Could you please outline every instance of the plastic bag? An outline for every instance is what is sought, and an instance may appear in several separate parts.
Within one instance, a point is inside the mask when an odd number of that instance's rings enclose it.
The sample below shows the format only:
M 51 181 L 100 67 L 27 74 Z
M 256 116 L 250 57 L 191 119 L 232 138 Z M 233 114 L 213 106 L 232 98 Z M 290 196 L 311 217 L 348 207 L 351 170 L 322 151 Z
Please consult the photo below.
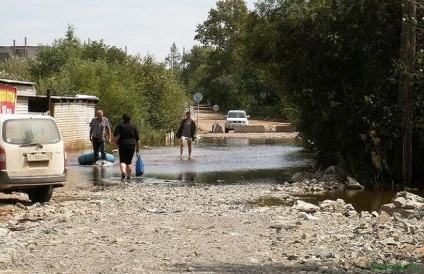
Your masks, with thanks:
M 144 173 L 144 164 L 141 157 L 140 153 L 137 153 L 136 156 L 137 160 L 136 158 L 136 174 L 137 178 L 138 176 L 142 176 Z

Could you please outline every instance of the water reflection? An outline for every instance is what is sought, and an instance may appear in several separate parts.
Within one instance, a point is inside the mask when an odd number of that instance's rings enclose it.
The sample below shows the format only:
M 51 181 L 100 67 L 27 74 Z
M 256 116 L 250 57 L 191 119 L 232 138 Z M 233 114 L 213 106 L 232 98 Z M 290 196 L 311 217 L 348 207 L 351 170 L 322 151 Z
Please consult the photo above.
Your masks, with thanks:
M 195 182 L 196 174 L 197 173 L 189 172 L 185 172 L 183 173 L 182 173 L 177 176 L 177 180 L 181 181 L 182 182 L 191 183 Z
M 311 194 L 305 195 L 300 196 L 300 199 L 317 205 L 321 202 L 328 199 L 330 200 L 343 199 L 347 203 L 351 203 L 357 212 L 364 211 L 378 211 L 383 204 L 389 203 L 396 195 L 397 191 L 389 189 L 383 190 L 385 189 L 374 190 L 376 189 L 366 189 L 362 190 L 340 190 L 322 193 Z M 413 193 L 422 196 L 424 193 L 423 191 L 413 191 Z
M 294 172 L 305 169 L 309 164 L 311 160 L 310 156 L 303 154 L 299 146 L 285 143 L 280 140 L 256 140 L 227 138 L 203 138 L 193 146 L 193 160 L 179 159 L 179 146 L 155 147 L 141 150 L 145 168 L 145 172 L 142 178 L 150 178 L 164 180 L 175 180 L 184 182 L 209 183 L 225 182 L 230 183 L 236 183 L 242 180 L 276 182 L 281 183 Z M 69 165 L 68 180 L 68 187 L 77 187 L 85 184 L 113 182 L 120 178 L 120 171 L 117 161 L 111 166 L 103 167 L 79 165 L 77 161 L 79 154 L 84 152 L 69 153 L 68 161 Z
M 101 181 L 101 180 L 106 178 L 106 170 L 107 169 L 96 166 L 93 166 L 93 181 Z

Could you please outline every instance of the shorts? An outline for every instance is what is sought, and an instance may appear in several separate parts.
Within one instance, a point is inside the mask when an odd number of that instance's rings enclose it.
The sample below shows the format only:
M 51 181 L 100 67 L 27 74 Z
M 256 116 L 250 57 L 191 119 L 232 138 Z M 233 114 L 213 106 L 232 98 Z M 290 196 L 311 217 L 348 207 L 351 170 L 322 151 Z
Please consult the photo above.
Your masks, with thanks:
M 120 163 L 124 163 L 128 165 L 132 164 L 132 160 L 134 155 L 135 149 L 135 145 L 127 145 L 119 147 L 119 153 Z
M 185 141 L 184 140 L 188 141 L 192 141 L 194 139 L 191 137 L 181 136 L 181 141 Z

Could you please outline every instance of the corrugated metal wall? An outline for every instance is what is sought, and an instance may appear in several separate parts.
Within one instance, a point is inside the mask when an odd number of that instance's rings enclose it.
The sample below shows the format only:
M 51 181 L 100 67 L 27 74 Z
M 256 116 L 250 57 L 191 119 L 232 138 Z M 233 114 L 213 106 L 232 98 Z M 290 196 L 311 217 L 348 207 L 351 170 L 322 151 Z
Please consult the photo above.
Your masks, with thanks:
M 75 150 L 89 148 L 91 147 L 91 143 L 89 139 L 89 124 L 91 119 L 95 117 L 95 110 L 96 104 L 89 102 L 79 102 L 72 101 L 70 102 L 56 102 L 53 104 L 54 116 L 64 140 L 66 150 Z
M 26 97 L 18 97 L 15 106 L 15 113 L 18 114 L 28 114 L 28 98 Z

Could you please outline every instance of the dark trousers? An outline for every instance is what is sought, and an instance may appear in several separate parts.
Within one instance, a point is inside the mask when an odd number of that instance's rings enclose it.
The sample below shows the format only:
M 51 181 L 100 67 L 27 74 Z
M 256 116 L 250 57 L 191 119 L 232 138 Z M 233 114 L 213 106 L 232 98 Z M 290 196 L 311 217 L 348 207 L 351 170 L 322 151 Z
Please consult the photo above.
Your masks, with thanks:
M 101 154 L 101 159 L 106 160 L 106 141 L 98 138 L 94 138 L 93 136 L 92 141 L 94 156 L 96 162 L 99 158 L 98 157 L 99 151 Z

